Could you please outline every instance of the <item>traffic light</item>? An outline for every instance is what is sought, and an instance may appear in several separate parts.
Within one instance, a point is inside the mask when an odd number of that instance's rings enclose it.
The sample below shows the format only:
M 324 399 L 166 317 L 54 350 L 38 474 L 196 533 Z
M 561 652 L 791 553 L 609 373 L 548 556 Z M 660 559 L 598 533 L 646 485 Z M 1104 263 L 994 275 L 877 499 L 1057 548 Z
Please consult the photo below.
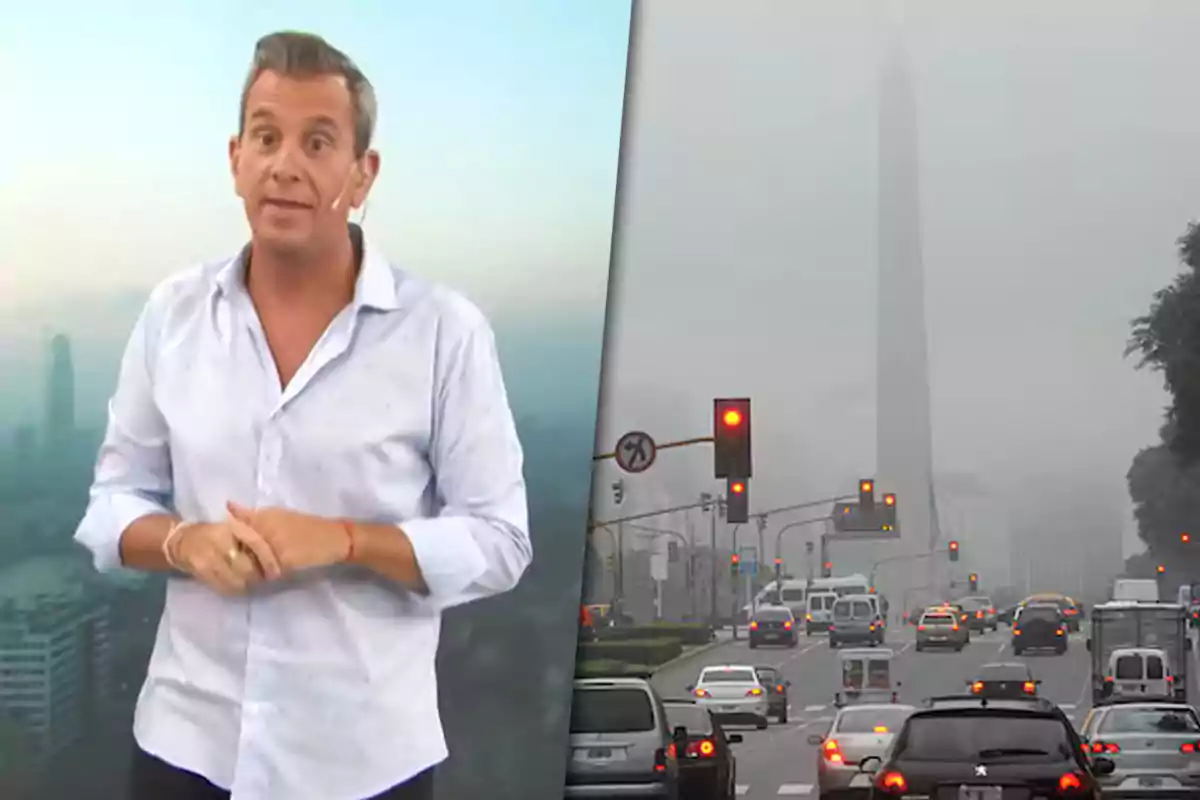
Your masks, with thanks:
M 875 485 L 873 479 L 860 479 L 859 484 L 859 506 L 865 512 L 869 513 L 874 511 L 875 507 Z
M 897 506 L 896 495 L 893 493 L 888 493 L 883 496 L 884 505 L 881 529 L 887 531 L 891 531 L 896 528 L 897 520 Z
M 713 432 L 714 452 L 714 477 L 719 478 L 735 477 L 744 480 L 752 477 L 751 430 L 750 400 L 746 398 L 739 399 L 719 398 L 714 401 L 714 428 Z
M 745 480 L 729 478 L 727 485 L 727 506 L 726 521 L 730 523 L 748 523 L 748 484 Z
M 781 578 L 783 567 L 783 560 L 779 557 L 774 558 L 774 568 L 775 578 L 777 586 Z
M 971 573 L 969 576 L 969 589 L 972 593 L 978 591 L 978 575 L 975 573 Z
M 1166 568 L 1164 564 L 1159 564 L 1156 569 L 1157 572 L 1160 576 L 1166 572 Z
M 957 562 L 959 557 L 959 543 L 955 540 L 951 540 L 949 543 L 949 557 L 951 562 Z
M 739 575 L 740 567 L 740 557 L 736 552 L 730 556 L 730 568 L 731 576 L 736 577 Z
M 822 566 L 822 577 L 827 578 L 832 577 L 833 563 L 830 561 L 826 561 Z
M 1180 539 L 1182 543 L 1186 544 L 1190 542 L 1190 534 L 1186 532 L 1180 534 Z

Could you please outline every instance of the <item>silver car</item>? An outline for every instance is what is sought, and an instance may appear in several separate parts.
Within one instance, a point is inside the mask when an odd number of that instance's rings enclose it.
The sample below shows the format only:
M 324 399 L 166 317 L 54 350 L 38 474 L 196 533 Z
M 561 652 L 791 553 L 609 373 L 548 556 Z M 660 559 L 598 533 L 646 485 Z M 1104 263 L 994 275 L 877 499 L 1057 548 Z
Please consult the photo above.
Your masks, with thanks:
M 967 626 L 961 624 L 954 611 L 947 609 L 926 610 L 918 623 L 915 650 L 921 652 L 932 647 L 949 647 L 961 652 L 968 640 Z
M 571 711 L 570 748 L 564 791 L 564 798 L 663 798 L 679 800 L 679 765 L 676 755 L 679 743 L 674 741 L 662 701 L 647 681 L 640 678 L 597 678 L 575 680 Z
M 871 776 L 861 771 L 858 766 L 863 759 L 873 756 L 881 759 L 909 715 L 915 710 L 913 706 L 894 704 L 865 704 L 846 707 L 840 710 L 832 722 L 827 734 L 810 736 L 808 742 L 817 747 L 817 768 L 819 793 L 821 797 L 836 795 L 840 798 L 869 797 L 871 792 Z
M 1114 762 L 1115 770 L 1109 775 L 1097 776 L 1105 798 L 1142 797 L 1200 797 L 1200 722 L 1194 709 L 1184 703 L 1164 702 L 1120 702 L 1094 708 L 1088 715 L 1080 730 L 1081 739 L 1091 758 L 1104 757 Z
M 767 689 L 761 684 L 754 666 L 734 665 L 704 667 L 695 685 L 687 688 L 696 698 L 697 704 L 707 708 L 720 722 L 738 724 L 752 724 L 761 729 L 768 728 L 769 700 Z

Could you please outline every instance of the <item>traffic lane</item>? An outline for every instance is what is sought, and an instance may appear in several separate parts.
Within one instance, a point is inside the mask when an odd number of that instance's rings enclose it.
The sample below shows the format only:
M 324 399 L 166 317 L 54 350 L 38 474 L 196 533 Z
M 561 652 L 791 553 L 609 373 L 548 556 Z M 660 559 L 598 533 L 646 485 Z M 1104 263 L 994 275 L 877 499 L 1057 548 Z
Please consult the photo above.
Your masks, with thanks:
M 651 683 L 663 698 L 685 698 L 690 696 L 687 686 L 694 685 L 703 669 L 710 666 L 737 665 L 775 667 L 786 675 L 795 672 L 794 668 L 805 656 L 826 645 L 823 641 L 815 640 L 809 641 L 801 640 L 796 648 L 776 647 L 763 647 L 751 650 L 743 637 L 714 647 L 676 664 L 671 664 L 653 674 Z
M 1091 704 L 1090 683 L 1090 660 L 1085 639 L 1081 634 L 1071 634 L 1068 640 L 1068 649 L 1061 657 L 1051 652 L 1025 652 L 1019 657 L 1014 655 L 1009 647 L 1002 660 L 1028 664 L 1035 679 L 1041 681 L 1037 693 L 1057 704 L 1078 728 Z

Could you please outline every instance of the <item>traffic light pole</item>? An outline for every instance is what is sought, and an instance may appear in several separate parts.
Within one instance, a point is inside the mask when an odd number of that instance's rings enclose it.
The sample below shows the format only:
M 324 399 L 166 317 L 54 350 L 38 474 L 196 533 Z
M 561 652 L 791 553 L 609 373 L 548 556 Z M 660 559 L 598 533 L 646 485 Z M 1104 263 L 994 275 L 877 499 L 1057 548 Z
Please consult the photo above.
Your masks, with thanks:
M 709 505 L 711 538 L 710 545 L 711 579 L 710 596 L 710 629 L 716 631 L 718 619 L 717 589 L 718 585 L 717 542 L 717 523 L 718 509 L 716 503 L 716 498 L 709 495 L 711 499 L 706 502 L 703 498 L 699 505 Z

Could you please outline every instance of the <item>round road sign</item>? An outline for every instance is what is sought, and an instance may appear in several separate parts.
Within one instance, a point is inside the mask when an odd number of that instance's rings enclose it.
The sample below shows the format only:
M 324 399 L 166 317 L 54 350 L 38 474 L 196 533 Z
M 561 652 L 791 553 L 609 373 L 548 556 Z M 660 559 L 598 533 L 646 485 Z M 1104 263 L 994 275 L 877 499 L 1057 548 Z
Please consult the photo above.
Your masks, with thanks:
M 618 440 L 615 450 L 615 460 L 620 468 L 629 473 L 640 473 L 645 471 L 654 463 L 657 453 L 656 444 L 650 435 L 641 431 L 633 431 L 625 434 Z

